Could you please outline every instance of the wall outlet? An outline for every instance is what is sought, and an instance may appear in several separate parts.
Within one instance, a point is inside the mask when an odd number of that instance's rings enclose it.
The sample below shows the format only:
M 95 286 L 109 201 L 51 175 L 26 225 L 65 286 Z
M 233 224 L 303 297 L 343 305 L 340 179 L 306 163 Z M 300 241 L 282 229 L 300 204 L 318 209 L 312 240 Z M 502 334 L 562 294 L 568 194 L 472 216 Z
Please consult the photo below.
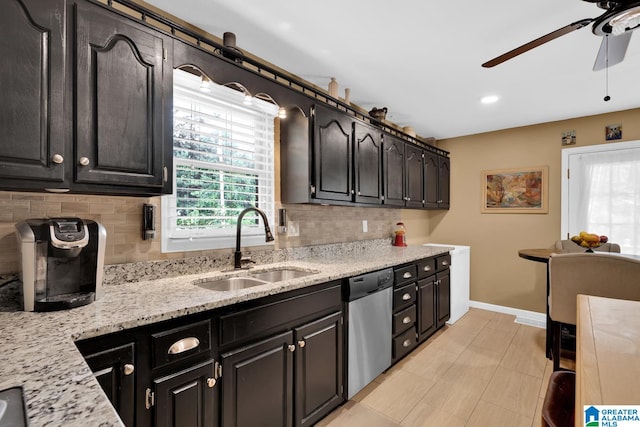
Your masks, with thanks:
M 368 224 L 367 220 L 363 220 L 362 223 L 362 229 L 363 233 L 367 233 L 368 231 Z
M 299 225 L 297 221 L 288 221 L 287 232 L 287 236 L 290 237 L 294 237 L 299 236 Z

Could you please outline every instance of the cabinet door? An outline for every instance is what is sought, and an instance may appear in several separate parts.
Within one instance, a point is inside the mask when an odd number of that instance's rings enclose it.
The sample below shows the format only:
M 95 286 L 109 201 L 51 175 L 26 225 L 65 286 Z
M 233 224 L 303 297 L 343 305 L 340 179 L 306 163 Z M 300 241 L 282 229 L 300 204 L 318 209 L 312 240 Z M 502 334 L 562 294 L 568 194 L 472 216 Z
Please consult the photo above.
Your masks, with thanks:
M 445 272 L 439 273 L 437 275 L 437 327 L 439 328 L 444 325 L 446 321 L 450 319 L 450 275 L 449 270 Z
M 135 413 L 135 361 L 134 359 L 135 347 L 134 343 L 129 343 L 124 345 L 103 351 L 86 355 L 85 359 L 108 398 L 118 413 L 123 422 L 127 426 L 133 426 Z
M 380 131 L 373 127 L 355 121 L 354 126 L 355 192 L 355 201 L 359 203 L 382 204 L 382 137 Z
M 348 116 L 341 112 L 316 105 L 314 109 L 314 123 L 313 130 L 314 134 L 313 145 L 313 151 L 315 198 L 340 201 L 351 201 L 353 189 L 352 184 L 352 119 Z
M 254 426 L 291 426 L 293 419 L 293 356 L 293 332 L 289 331 L 240 349 L 222 355 L 223 376 L 222 394 L 222 425 L 239 427 Z
M 438 186 L 438 192 L 439 196 L 438 201 L 438 207 L 448 209 L 450 206 L 450 159 L 446 157 L 440 156 L 439 159 Z
M 211 381 L 214 377 L 215 362 L 211 360 L 180 372 L 154 380 L 155 392 L 155 403 L 154 418 L 156 427 L 210 427 L 214 425 L 215 419 L 214 415 L 216 396 L 216 389 L 215 382 Z
M 424 201 L 425 199 L 424 208 L 438 208 L 439 204 L 439 156 L 437 154 L 426 151 L 424 155 Z
M 65 0 L 4 0 L 0 17 L 0 56 L 4 64 L 0 68 L 0 91 L 2 95 L 0 106 L 0 177 L 21 179 L 11 187 L 21 188 L 34 187 L 43 188 L 47 183 L 62 182 L 64 178 L 64 163 L 54 163 L 54 156 L 58 155 L 55 160 L 61 162 L 66 158 L 65 146 L 63 94 L 65 61 L 64 34 L 66 23 Z M 35 180 L 48 182 L 43 184 L 22 180 Z
M 405 206 L 404 193 L 404 155 L 405 143 L 398 139 L 389 135 L 385 135 L 383 143 L 383 177 L 384 199 L 384 204 L 392 206 Z
M 171 94 L 172 71 L 170 66 L 165 66 L 165 59 L 169 52 L 170 39 L 120 16 L 89 3 L 77 3 L 76 8 L 76 100 L 75 181 L 79 183 L 106 184 L 160 189 L 164 183 L 164 143 L 171 144 L 170 131 L 165 135 L 164 126 L 171 123 L 171 118 L 164 115 L 164 93 Z
M 423 205 L 423 165 L 422 150 L 418 147 L 409 144 L 405 144 L 405 159 L 406 181 L 405 193 L 406 195 L 406 207 L 421 208 Z
M 418 329 L 419 341 L 424 340 L 435 332 L 437 328 L 436 315 L 436 295 L 435 276 L 431 276 L 418 282 Z
M 295 426 L 305 426 L 314 424 L 343 402 L 343 340 L 342 313 L 338 312 L 295 329 L 295 340 L 297 347 L 295 355 Z

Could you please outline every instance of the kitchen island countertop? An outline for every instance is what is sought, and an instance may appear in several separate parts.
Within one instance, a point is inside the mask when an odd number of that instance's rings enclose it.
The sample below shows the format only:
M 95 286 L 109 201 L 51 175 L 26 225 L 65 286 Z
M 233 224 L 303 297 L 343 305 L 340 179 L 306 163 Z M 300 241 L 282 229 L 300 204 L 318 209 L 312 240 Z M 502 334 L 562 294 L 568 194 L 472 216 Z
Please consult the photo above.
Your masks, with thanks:
M 29 421 L 32 426 L 63 426 L 83 425 L 122 426 L 119 418 L 74 344 L 78 340 L 145 325 L 322 283 L 446 253 L 450 248 L 440 247 L 411 246 L 403 248 L 389 246 L 360 253 L 317 255 L 300 260 L 287 261 L 255 266 L 249 270 L 231 271 L 219 271 L 105 286 L 99 300 L 86 306 L 64 311 L 40 313 L 18 311 L 18 307 L 0 307 L 0 343 L 2 350 L 0 369 L 0 389 L 21 385 L 24 389 Z M 241 275 L 284 267 L 289 267 L 317 272 L 305 277 L 262 285 L 235 291 L 216 292 L 193 285 L 199 281 Z

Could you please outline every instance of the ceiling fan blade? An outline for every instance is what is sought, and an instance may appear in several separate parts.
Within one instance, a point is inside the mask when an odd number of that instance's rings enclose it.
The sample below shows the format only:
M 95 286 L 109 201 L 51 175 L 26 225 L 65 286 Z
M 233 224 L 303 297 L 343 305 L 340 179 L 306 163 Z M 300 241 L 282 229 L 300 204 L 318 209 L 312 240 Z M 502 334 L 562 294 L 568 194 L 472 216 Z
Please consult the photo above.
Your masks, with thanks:
M 611 35 L 603 37 L 598 53 L 593 69 L 593 71 L 598 71 L 617 64 L 623 61 L 632 35 L 632 31 L 628 31 L 616 36 Z
M 491 60 L 483 64 L 482 67 L 487 68 L 491 68 L 517 56 L 534 48 L 581 28 L 593 22 L 593 19 L 584 19 L 570 24 L 523 45 Z

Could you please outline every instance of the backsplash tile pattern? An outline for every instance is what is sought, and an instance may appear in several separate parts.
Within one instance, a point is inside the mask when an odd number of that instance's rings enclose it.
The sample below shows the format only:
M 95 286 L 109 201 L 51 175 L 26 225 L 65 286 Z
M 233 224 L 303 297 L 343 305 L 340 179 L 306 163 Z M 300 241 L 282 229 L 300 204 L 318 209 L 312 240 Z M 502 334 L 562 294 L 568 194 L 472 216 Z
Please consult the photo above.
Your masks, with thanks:
M 138 197 L 9 192 L 0 192 L 0 275 L 19 272 L 19 254 L 14 232 L 15 223 L 28 218 L 63 216 L 75 216 L 100 222 L 107 230 L 106 265 L 161 260 L 176 260 L 195 257 L 204 257 L 218 259 L 223 263 L 230 259 L 232 250 L 228 249 L 174 253 L 161 253 L 160 232 L 161 216 L 156 217 L 157 239 L 144 241 L 141 237 L 142 205 L 146 203 L 156 204 L 160 213 L 160 197 Z M 400 220 L 401 211 L 397 209 L 310 205 L 282 205 L 287 211 L 288 220 L 298 222 L 300 233 L 299 237 L 289 237 L 285 234 L 274 233 L 276 238 L 275 249 L 390 238 L 395 223 Z M 368 233 L 362 233 L 362 220 L 368 220 Z

